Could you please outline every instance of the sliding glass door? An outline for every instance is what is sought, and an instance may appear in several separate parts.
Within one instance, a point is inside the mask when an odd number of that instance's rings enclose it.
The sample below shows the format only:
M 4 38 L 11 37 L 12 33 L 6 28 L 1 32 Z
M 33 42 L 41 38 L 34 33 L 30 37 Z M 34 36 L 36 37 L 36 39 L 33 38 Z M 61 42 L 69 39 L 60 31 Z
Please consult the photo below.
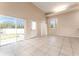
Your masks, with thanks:
M 23 33 L 24 35 L 24 20 L 22 19 L 12 17 L 4 16 L 0 16 L 0 45 L 4 45 L 10 43 L 16 42 L 16 40 L 23 40 L 24 38 L 22 37 L 24 37 Z
M 16 37 L 17 41 L 22 40 L 24 40 L 24 34 L 25 36 L 24 29 L 24 19 L 17 19 L 16 22 L 16 31 L 17 39 Z

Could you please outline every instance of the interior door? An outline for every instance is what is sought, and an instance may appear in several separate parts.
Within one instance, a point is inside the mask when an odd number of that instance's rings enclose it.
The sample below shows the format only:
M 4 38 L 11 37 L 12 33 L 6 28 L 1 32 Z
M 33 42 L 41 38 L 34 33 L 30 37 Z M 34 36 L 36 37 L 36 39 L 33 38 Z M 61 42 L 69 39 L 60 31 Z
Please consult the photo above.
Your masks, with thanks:
M 47 25 L 45 20 L 44 20 L 42 21 L 41 22 L 41 36 L 43 36 L 47 35 Z

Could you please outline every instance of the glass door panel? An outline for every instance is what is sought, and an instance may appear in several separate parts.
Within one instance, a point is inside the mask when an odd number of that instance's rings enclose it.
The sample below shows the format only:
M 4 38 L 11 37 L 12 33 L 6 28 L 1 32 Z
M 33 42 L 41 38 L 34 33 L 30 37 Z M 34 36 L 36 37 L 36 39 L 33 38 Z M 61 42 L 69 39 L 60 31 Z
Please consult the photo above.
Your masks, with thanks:
M 24 19 L 17 19 L 16 21 L 16 25 L 17 31 L 16 29 L 17 37 L 17 41 L 22 40 L 24 40 L 24 34 L 25 36 L 24 31 Z
M 16 19 L 15 18 L 3 16 L 0 16 L 0 44 L 3 45 L 14 42 L 16 42 L 16 27 L 15 29 L 16 25 L 15 27 Z

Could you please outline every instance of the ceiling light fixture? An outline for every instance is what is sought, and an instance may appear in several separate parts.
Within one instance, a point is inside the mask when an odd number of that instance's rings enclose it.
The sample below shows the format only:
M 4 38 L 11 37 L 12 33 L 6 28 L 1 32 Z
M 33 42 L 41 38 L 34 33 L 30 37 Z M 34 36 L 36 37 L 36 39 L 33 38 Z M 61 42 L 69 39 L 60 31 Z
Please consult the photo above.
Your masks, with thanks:
M 59 6 L 54 9 L 53 10 L 54 13 L 60 12 L 66 10 L 68 7 L 68 5 L 62 5 L 60 6 Z

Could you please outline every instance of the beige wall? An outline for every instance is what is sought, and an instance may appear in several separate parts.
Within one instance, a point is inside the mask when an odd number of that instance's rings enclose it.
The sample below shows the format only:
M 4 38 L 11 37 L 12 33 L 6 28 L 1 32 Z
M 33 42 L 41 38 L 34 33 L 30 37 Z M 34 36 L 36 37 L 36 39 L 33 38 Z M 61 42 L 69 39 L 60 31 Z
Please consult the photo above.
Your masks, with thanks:
M 41 26 L 40 28 L 40 23 L 42 19 L 45 19 L 45 16 L 43 11 L 42 11 L 31 3 L 27 2 L 29 3 L 22 3 L 18 2 L 20 3 L 0 3 L 0 15 L 10 16 L 15 17 L 21 18 L 25 19 L 26 23 L 26 27 L 25 25 L 26 29 L 25 27 L 26 33 L 30 35 L 31 33 L 30 34 L 31 30 L 31 20 L 34 19 L 37 23 L 37 31 L 36 32 L 38 33 L 34 34 L 40 36 L 41 34 L 41 28 L 40 30 Z
M 75 10 L 77 11 L 73 11 L 68 13 L 61 14 L 54 17 L 57 17 L 58 21 L 58 22 L 55 34 L 58 35 L 68 36 L 79 37 L 79 10 Z M 51 34 L 50 32 L 49 34 Z

